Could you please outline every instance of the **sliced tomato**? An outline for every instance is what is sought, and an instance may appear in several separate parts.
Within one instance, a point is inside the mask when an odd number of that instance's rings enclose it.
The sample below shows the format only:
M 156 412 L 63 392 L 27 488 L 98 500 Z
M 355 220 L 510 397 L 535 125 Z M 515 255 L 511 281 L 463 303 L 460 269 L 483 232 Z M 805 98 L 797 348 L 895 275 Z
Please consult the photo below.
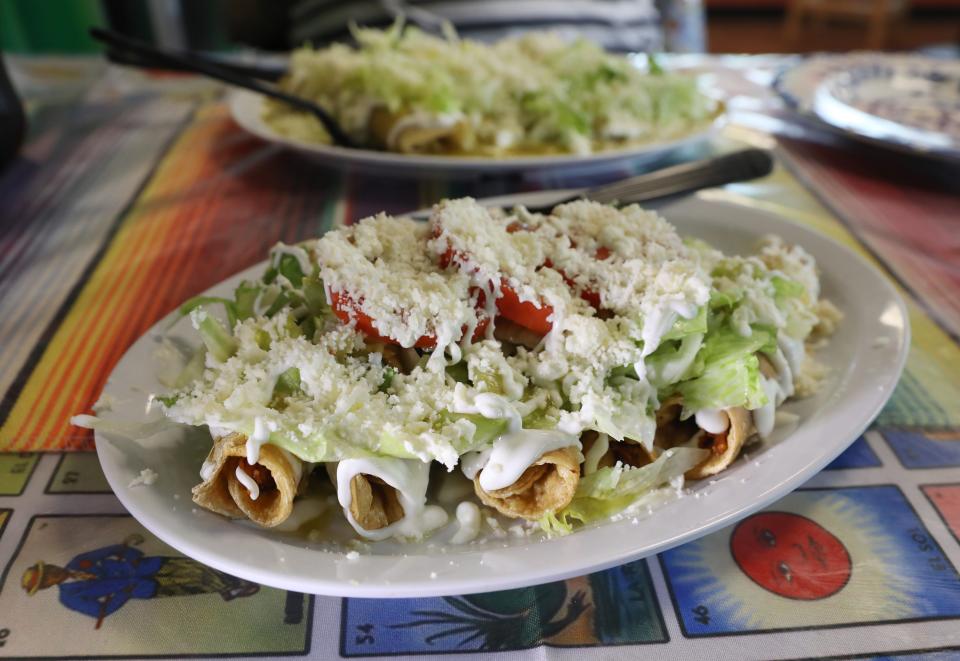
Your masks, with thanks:
M 497 299 L 496 306 L 500 315 L 521 326 L 542 335 L 549 333 L 553 325 L 548 319 L 553 313 L 553 308 L 541 300 L 539 308 L 533 301 L 521 301 L 515 290 L 503 279 L 500 284 L 501 297 Z M 562 269 L 556 269 L 573 292 L 580 289 L 580 296 L 596 310 L 600 310 L 601 301 L 599 293 L 588 289 L 581 289 Z M 440 268 L 448 268 L 454 261 L 457 256 L 464 256 L 453 249 L 451 245 L 437 257 Z M 607 260 L 612 254 L 609 248 L 601 246 L 595 251 L 595 258 L 599 260 Z M 528 230 L 521 222 L 514 222 L 507 226 L 507 232 L 512 233 Z M 436 238 L 443 234 L 440 226 L 434 226 L 432 235 Z M 548 258 L 542 266 L 550 268 L 556 268 Z M 467 261 L 460 258 L 459 262 Z
M 518 295 L 509 285 L 504 278 L 500 284 L 500 296 L 496 302 L 496 307 L 500 315 L 534 332 L 544 335 L 550 331 L 552 324 L 547 319 L 553 312 L 553 308 L 545 304 L 538 308 L 533 302 L 521 302 Z M 438 263 L 441 268 L 447 268 L 454 262 L 456 257 L 461 257 L 458 261 L 461 265 L 467 261 L 462 253 L 454 250 L 452 246 L 448 246 L 446 250 L 438 255 Z M 524 226 L 517 222 L 513 222 L 507 228 L 507 232 L 512 233 L 525 230 Z M 432 235 L 436 238 L 442 234 L 441 227 L 435 226 Z M 478 305 L 483 306 L 484 296 L 481 289 Z M 481 319 L 485 329 L 490 320 Z
M 354 321 L 358 330 L 374 340 L 388 344 L 400 345 L 396 339 L 384 336 L 376 329 L 373 319 L 361 310 L 360 304 L 347 294 L 343 292 L 331 292 L 331 307 L 334 313 L 343 323 L 347 324 Z M 491 320 L 482 313 L 484 301 L 482 291 L 478 298 L 477 310 L 481 312 L 472 339 L 476 341 L 484 336 L 486 330 Z M 413 346 L 418 348 L 427 349 L 435 348 L 438 340 L 432 335 L 424 335 L 417 339 Z
M 439 254 L 438 263 L 441 268 L 445 269 L 452 263 L 455 252 L 452 247 L 448 243 L 448 246 L 444 252 Z M 439 238 L 442 233 L 442 229 L 436 225 L 433 227 L 432 234 L 433 238 Z
M 552 328 L 552 322 L 548 319 L 553 313 L 553 307 L 542 302 L 539 308 L 532 301 L 521 301 L 518 294 L 503 280 L 500 287 L 501 295 L 496 302 L 496 306 L 500 315 L 523 327 L 542 335 L 549 333 Z
M 601 300 L 599 292 L 585 288 L 580 293 L 581 297 L 589 303 L 595 310 L 599 311 L 601 308 Z M 609 248 L 601 246 L 595 251 L 595 258 L 600 261 L 608 259 L 612 254 Z
M 375 326 L 372 318 L 362 311 L 360 304 L 347 294 L 343 292 L 331 292 L 331 307 L 335 315 L 345 324 L 355 321 L 357 329 L 372 339 L 389 344 L 400 344 L 396 339 L 381 335 Z M 434 336 L 425 335 L 417 339 L 413 346 L 420 348 L 432 348 L 436 346 L 436 340 Z
M 553 268 L 561 275 L 570 289 L 574 291 L 580 290 L 580 297 L 591 305 L 594 309 L 599 311 L 601 308 L 601 301 L 599 292 L 585 288 L 580 288 L 575 281 L 562 270 L 554 266 L 552 262 L 548 259 L 544 265 L 548 267 Z M 608 248 L 602 246 L 595 252 L 595 257 L 601 261 L 609 258 L 612 253 Z
M 596 310 L 600 311 L 601 303 L 600 294 L 592 290 L 586 289 L 583 289 L 580 294 L 581 298 L 586 301 Z

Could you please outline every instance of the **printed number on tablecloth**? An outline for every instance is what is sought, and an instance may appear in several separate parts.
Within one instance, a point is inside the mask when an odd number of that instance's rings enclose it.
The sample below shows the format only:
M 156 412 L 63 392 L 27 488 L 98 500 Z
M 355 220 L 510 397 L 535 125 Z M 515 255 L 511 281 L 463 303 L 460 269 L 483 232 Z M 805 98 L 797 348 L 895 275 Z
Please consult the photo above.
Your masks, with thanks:
M 694 620 L 704 625 L 708 625 L 710 622 L 710 617 L 709 610 L 706 606 L 700 605 L 695 608 L 691 609 L 694 614 Z
M 10 630 L 6 628 L 2 628 L 0 631 L 0 648 L 5 647 L 6 641 L 10 634 Z
M 922 529 L 916 528 L 912 528 L 908 530 L 913 540 L 917 545 L 918 549 L 922 552 L 936 552 L 936 550 L 931 544 L 929 538 Z M 940 555 L 936 555 L 926 558 L 930 567 L 936 571 L 947 571 L 947 566 Z
M 362 633 L 356 635 L 355 641 L 357 645 L 375 644 L 375 639 L 373 635 L 371 635 L 374 629 L 374 625 L 370 624 L 357 625 L 356 629 Z

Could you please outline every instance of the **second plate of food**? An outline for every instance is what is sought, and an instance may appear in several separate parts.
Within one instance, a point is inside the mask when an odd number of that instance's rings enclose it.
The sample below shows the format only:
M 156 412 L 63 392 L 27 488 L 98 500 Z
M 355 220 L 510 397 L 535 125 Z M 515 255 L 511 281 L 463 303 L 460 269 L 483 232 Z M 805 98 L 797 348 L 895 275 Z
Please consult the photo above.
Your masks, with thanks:
M 236 92 L 230 99 L 231 114 L 242 127 L 261 138 L 285 146 L 333 166 L 416 174 L 420 172 L 462 173 L 528 170 L 604 164 L 629 158 L 650 162 L 672 149 L 700 140 L 714 129 L 723 114 L 722 105 L 704 93 L 693 75 L 662 71 L 655 61 L 612 54 L 584 39 L 569 42 L 553 34 L 535 32 L 489 44 L 451 37 L 436 37 L 398 24 L 388 30 L 356 29 L 356 48 L 337 44 L 318 50 L 303 48 L 291 54 L 289 72 L 278 84 L 283 90 L 309 100 L 326 109 L 359 148 L 351 149 L 333 145 L 321 122 L 309 114 L 247 92 Z
M 246 131 L 270 143 L 281 145 L 323 165 L 339 168 L 349 168 L 360 172 L 413 175 L 424 174 L 468 175 L 484 173 L 501 173 L 543 170 L 601 168 L 628 160 L 640 165 L 656 163 L 673 151 L 692 147 L 716 134 L 725 123 L 725 117 L 721 108 L 712 113 L 709 118 L 680 132 L 636 142 L 632 144 L 586 154 L 560 153 L 537 155 L 483 156 L 408 153 L 371 149 L 352 149 L 296 137 L 279 132 L 263 118 L 266 100 L 253 92 L 239 90 L 231 93 L 228 102 L 232 117 Z
M 813 355 L 829 369 L 813 396 L 789 401 L 780 410 L 781 423 L 762 442 L 752 444 L 739 459 L 716 476 L 689 482 L 683 490 L 663 488 L 622 515 L 604 516 L 565 535 L 551 535 L 534 525 L 496 517 L 492 507 L 477 519 L 475 506 L 458 513 L 458 503 L 473 499 L 474 485 L 456 472 L 432 471 L 429 498 L 450 521 L 419 541 L 359 540 L 321 465 L 313 467 L 312 487 L 295 500 L 290 516 L 278 527 L 266 528 L 215 514 L 191 503 L 192 490 L 216 470 L 217 456 L 206 457 L 212 443 L 208 429 L 170 424 L 147 406 L 150 393 L 170 392 L 170 351 L 199 344 L 190 322 L 204 329 L 205 316 L 196 313 L 190 321 L 171 315 L 134 344 L 115 369 L 103 392 L 111 405 L 96 424 L 97 450 L 106 476 L 120 501 L 145 527 L 179 551 L 213 567 L 265 585 L 308 593 L 365 597 L 408 597 L 480 592 L 537 584 L 603 569 L 662 551 L 724 527 L 784 496 L 818 472 L 861 434 L 893 392 L 907 356 L 910 329 L 904 303 L 886 278 L 857 255 L 813 230 L 763 211 L 702 198 L 692 198 L 666 207 L 662 212 L 682 235 L 705 241 L 728 254 L 749 254 L 764 235 L 777 234 L 789 245 L 800 245 L 816 259 L 822 295 L 844 313 L 829 341 Z M 271 503 L 293 496 L 296 485 L 273 484 L 249 468 L 236 487 L 248 495 L 232 494 L 227 487 L 203 494 L 206 508 L 249 497 L 257 485 L 270 491 Z M 378 503 L 386 524 L 397 502 L 389 503 L 380 480 L 371 480 L 347 496 Z M 242 280 L 258 280 L 266 265 L 258 265 L 211 289 L 206 295 L 231 298 Z M 353 523 L 373 528 L 380 525 L 356 511 Z M 212 350 L 216 351 L 217 333 L 206 333 Z M 697 422 L 708 427 L 714 423 L 698 415 Z

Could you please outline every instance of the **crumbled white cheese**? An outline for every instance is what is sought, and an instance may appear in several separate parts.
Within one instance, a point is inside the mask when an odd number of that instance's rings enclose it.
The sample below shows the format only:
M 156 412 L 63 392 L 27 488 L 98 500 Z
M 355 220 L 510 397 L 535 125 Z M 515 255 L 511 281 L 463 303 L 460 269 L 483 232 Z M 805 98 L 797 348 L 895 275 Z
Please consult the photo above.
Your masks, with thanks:
M 646 367 L 649 358 L 679 321 L 696 319 L 716 291 L 738 301 L 730 321 L 747 336 L 755 323 L 768 323 L 782 330 L 781 343 L 799 347 L 816 322 L 826 329 L 837 319 L 830 306 L 816 306 L 819 287 L 812 258 L 801 249 L 767 238 L 754 257 L 726 257 L 702 243 L 681 240 L 674 228 L 656 214 L 633 205 L 620 209 L 585 201 L 564 204 L 549 214 L 485 209 L 469 198 L 439 204 L 428 225 L 381 214 L 296 246 L 278 246 L 272 255 L 275 267 L 283 256 L 294 256 L 303 272 L 320 276 L 327 299 L 340 313 L 317 316 L 311 338 L 295 331 L 306 307 L 285 307 L 268 319 L 263 313 L 238 322 L 232 330 L 237 352 L 224 361 L 209 361 L 201 377 L 162 409 L 177 422 L 209 426 L 220 435 L 236 432 L 279 446 L 308 462 L 329 462 L 375 455 L 440 462 L 452 470 L 466 452 L 489 448 L 497 431 L 486 422 L 503 417 L 516 427 L 534 417 L 537 426 L 575 435 L 588 428 L 651 447 L 663 371 Z M 475 330 L 496 314 L 498 298 L 510 289 L 529 308 L 547 311 L 550 331 L 535 348 L 511 347 L 510 353 L 489 333 L 482 339 Z M 404 371 L 391 368 L 381 347 L 364 335 L 372 330 L 409 348 L 419 344 L 423 356 L 409 350 Z M 254 308 L 262 312 L 281 294 L 297 288 L 278 274 L 274 283 L 262 286 Z M 277 405 L 273 393 L 280 377 L 295 367 L 300 386 Z M 493 402 L 511 415 L 486 415 L 477 405 L 478 397 Z M 496 538 L 519 533 L 505 530 L 492 518 L 486 520 Z M 700 341 L 691 344 L 689 365 L 701 347 Z M 778 290 L 792 292 L 785 302 L 777 300 Z M 192 316 L 197 326 L 205 313 L 199 309 Z M 684 373 L 682 368 L 665 382 L 672 383 Z
M 140 472 L 134 479 L 129 482 L 128 487 L 132 488 L 140 486 L 150 486 L 155 483 L 159 476 L 156 472 L 149 468 L 143 468 Z
M 443 271 L 425 249 L 428 227 L 406 218 L 395 218 L 382 214 L 341 230 L 329 232 L 313 244 L 312 248 L 320 267 L 320 275 L 332 295 L 344 297 L 371 320 L 374 328 L 384 337 L 392 338 L 405 347 L 412 347 L 423 338 L 430 336 L 441 350 L 460 340 L 465 326 L 476 326 L 477 311 L 471 303 L 468 277 L 464 274 Z

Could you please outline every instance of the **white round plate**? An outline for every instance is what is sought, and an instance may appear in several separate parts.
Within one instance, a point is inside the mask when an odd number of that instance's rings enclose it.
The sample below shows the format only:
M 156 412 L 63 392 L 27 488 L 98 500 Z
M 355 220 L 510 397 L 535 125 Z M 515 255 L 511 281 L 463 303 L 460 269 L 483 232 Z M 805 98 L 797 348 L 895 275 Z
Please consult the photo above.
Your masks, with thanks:
M 951 158 L 960 158 L 960 62 L 914 58 L 907 61 L 876 61 L 855 66 L 828 76 L 818 88 L 814 96 L 813 111 L 821 120 L 840 129 L 875 140 Z
M 559 538 L 505 536 L 453 547 L 442 544 L 456 526 L 455 522 L 432 538 L 416 543 L 383 542 L 363 547 L 358 557 L 345 546 L 254 527 L 192 507 L 190 489 L 199 481 L 198 470 L 210 444 L 209 436 L 199 429 L 175 426 L 147 439 L 133 440 L 98 431 L 96 441 L 101 464 L 115 494 L 135 518 L 164 542 L 211 567 L 266 585 L 307 593 L 362 597 L 409 597 L 475 593 L 540 584 L 611 567 L 679 545 L 728 525 L 788 494 L 822 469 L 863 432 L 889 398 L 902 371 L 909 345 L 909 325 L 904 303 L 886 278 L 854 253 L 818 233 L 770 213 L 700 197 L 663 207 L 663 213 L 685 234 L 703 238 L 726 252 L 746 252 L 763 234 L 776 233 L 813 253 L 821 270 L 823 291 L 846 315 L 829 345 L 817 355 L 831 370 L 822 390 L 814 397 L 788 404 L 785 408 L 800 417 L 793 429 L 779 428 L 770 440 L 753 448 L 717 479 L 692 483 L 687 495 L 663 503 L 649 514 L 596 524 Z M 169 324 L 163 320 L 134 344 L 114 370 L 104 390 L 112 410 L 104 417 L 141 423 L 159 417 L 159 413 L 144 414 L 148 393 L 165 390 L 155 378 L 154 354 L 158 337 Z M 210 294 L 229 295 L 240 278 L 260 275 L 259 265 L 211 289 Z M 147 467 L 160 475 L 151 486 L 128 486 Z M 175 338 L 192 337 L 188 321 L 170 331 Z M 522 203 L 519 197 L 499 203 Z
M 619 150 L 611 150 L 588 155 L 574 154 L 494 158 L 486 157 L 419 155 L 361 149 L 352 149 L 294 139 L 280 135 L 262 119 L 264 96 L 244 90 L 231 91 L 228 101 L 233 118 L 242 128 L 266 141 L 285 146 L 326 165 L 344 168 L 348 167 L 360 171 L 410 175 L 437 173 L 468 175 L 540 170 L 607 166 L 628 159 L 640 164 L 649 164 L 661 159 L 670 151 L 694 144 L 711 136 L 723 123 L 722 113 L 714 120 L 682 136 L 662 141 L 649 142 Z

